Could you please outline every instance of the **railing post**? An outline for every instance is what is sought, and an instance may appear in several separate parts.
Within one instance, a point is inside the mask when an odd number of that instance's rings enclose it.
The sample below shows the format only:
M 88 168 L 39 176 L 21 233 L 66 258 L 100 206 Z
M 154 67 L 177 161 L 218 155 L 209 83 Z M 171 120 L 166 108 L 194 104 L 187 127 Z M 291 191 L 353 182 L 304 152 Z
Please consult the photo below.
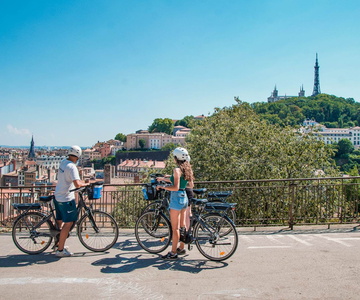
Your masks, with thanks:
M 289 184 L 290 194 L 290 202 L 289 213 L 289 217 L 288 221 L 289 227 L 292 231 L 293 229 L 294 221 L 294 217 L 293 213 L 295 202 L 295 188 L 296 184 L 293 182 Z

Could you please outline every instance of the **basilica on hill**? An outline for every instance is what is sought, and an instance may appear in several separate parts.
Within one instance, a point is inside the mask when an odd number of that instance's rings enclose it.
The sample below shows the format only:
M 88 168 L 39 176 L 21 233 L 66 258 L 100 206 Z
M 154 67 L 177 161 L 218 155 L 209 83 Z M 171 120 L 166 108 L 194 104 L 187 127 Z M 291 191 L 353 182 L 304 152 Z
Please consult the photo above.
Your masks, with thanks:
M 286 95 L 282 96 L 278 95 L 278 91 L 276 85 L 275 86 L 273 92 L 272 92 L 270 97 L 267 98 L 268 103 L 274 102 L 280 100 L 295 97 L 305 97 L 305 91 L 302 85 L 298 94 L 298 96 L 294 96 Z M 313 92 L 311 96 L 315 96 L 321 93 L 320 88 L 319 73 L 318 54 L 316 54 L 316 60 L 314 68 L 315 69 L 314 80 L 314 85 Z

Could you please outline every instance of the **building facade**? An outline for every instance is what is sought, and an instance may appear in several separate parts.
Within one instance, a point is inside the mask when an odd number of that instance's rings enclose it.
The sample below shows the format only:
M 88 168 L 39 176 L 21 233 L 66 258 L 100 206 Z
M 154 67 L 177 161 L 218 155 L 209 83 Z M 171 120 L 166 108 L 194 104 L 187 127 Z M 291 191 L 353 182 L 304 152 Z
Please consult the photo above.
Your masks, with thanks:
M 136 133 L 127 135 L 126 150 L 136 149 L 140 149 L 140 140 L 144 140 L 145 144 L 144 149 L 160 149 L 167 144 L 172 143 L 176 145 L 180 145 L 185 146 L 185 140 L 187 133 L 183 132 L 179 135 L 174 136 L 164 133 L 152 133 L 145 132 L 141 133 Z M 179 133 L 179 131 L 176 132 Z
M 342 139 L 346 139 L 350 140 L 352 144 L 356 147 L 360 147 L 360 127 L 342 128 L 328 128 L 320 124 L 313 120 L 305 120 L 301 129 L 301 132 L 306 133 L 311 133 L 315 135 L 318 139 L 322 140 L 325 144 L 329 144 L 338 143 Z

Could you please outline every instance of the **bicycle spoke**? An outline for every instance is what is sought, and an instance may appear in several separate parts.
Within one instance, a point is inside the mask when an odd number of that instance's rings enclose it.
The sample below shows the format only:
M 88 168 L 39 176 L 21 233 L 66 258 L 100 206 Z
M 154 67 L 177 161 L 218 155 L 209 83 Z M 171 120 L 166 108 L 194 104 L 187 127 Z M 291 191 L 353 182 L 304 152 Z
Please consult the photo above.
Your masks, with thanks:
M 195 227 L 194 232 L 195 242 L 199 251 L 206 257 L 212 260 L 220 261 L 229 258 L 236 250 L 238 242 L 238 238 L 236 230 L 232 223 L 227 219 L 223 217 L 216 214 L 211 214 L 203 217 L 203 224 L 199 224 Z
M 147 211 L 139 217 L 135 226 L 135 235 L 138 242 L 141 247 L 145 250 L 151 253 L 159 253 L 163 251 L 167 248 L 170 243 L 171 239 L 171 228 L 170 223 L 166 216 L 161 213 L 154 211 Z
M 13 226 L 12 235 L 13 240 L 18 249 L 28 254 L 38 254 L 46 250 L 50 245 L 52 241 L 52 237 L 50 232 L 52 224 L 49 220 L 45 222 L 39 227 L 35 228 L 39 222 L 43 219 L 43 215 L 37 212 L 30 212 L 23 215 L 23 216 L 16 220 Z
M 118 236 L 118 227 L 116 222 L 113 217 L 109 214 L 105 212 L 99 211 L 93 211 L 92 216 L 84 215 L 80 221 L 77 228 L 78 237 L 81 243 L 88 249 L 95 252 L 101 252 L 105 251 L 109 249 L 116 243 Z

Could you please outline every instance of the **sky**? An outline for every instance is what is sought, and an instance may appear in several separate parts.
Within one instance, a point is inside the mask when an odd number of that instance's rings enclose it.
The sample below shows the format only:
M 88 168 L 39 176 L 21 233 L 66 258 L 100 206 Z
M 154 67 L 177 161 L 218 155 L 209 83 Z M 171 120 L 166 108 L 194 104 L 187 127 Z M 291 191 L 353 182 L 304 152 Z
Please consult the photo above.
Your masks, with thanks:
M 360 40 L 358 32 L 360 27 L 360 1 L 354 0 L 135 0 L 65 0 L 59 1 L 37 0 L 0 0 L 0 145 L 19 146 L 30 145 L 32 135 L 36 146 L 68 146 L 76 144 L 85 147 L 114 138 L 117 133 L 129 134 L 141 129 L 147 129 L 156 118 L 180 119 L 189 115 L 212 115 L 214 108 L 234 105 L 235 96 L 248 103 L 266 102 L 276 84 L 280 95 L 297 95 L 303 84 L 306 96 L 312 95 L 316 52 L 319 60 L 321 92 L 360 101 L 359 71 L 360 67 Z

